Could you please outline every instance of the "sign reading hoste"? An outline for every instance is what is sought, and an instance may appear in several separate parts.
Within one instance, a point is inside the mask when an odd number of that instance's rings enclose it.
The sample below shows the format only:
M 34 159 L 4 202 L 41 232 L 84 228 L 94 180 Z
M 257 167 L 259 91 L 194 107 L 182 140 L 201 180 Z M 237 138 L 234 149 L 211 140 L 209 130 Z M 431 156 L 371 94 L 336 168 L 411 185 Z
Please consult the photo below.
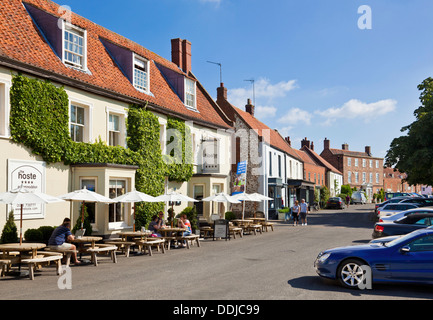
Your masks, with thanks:
M 45 192 L 45 170 L 46 166 L 45 162 L 35 161 L 14 160 L 8 159 L 8 190 L 12 190 L 22 186 L 30 192 Z M 27 219 L 44 218 L 45 208 L 44 204 L 29 203 L 23 206 L 23 219 Z M 15 219 L 19 219 L 20 212 L 20 206 L 18 205 L 13 207 L 9 206 L 8 210 L 14 209 Z

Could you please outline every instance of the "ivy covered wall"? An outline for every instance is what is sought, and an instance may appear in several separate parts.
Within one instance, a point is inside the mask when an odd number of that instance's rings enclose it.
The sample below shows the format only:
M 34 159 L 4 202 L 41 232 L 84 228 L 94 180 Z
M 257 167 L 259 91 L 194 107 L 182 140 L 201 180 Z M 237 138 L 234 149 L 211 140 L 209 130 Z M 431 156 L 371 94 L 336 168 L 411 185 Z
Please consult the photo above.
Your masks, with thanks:
M 191 134 L 189 128 L 184 121 L 169 117 L 167 129 L 177 129 L 182 146 L 182 159 L 180 163 L 166 164 L 168 157 L 162 155 L 160 144 L 160 137 L 158 117 L 144 107 L 136 105 L 130 106 L 126 123 L 128 148 L 117 146 L 109 146 L 100 139 L 94 143 L 78 143 L 71 140 L 69 132 L 69 98 L 63 87 L 58 88 L 48 81 L 28 78 L 20 74 L 13 76 L 10 97 L 11 110 L 10 117 L 10 126 L 12 140 L 31 149 L 33 153 L 40 156 L 48 163 L 62 162 L 66 164 L 91 163 L 107 163 L 133 165 L 139 166 L 136 175 L 136 189 L 149 195 L 156 196 L 164 193 L 164 184 L 166 175 L 172 181 L 184 182 L 189 180 L 193 175 Z M 150 221 L 150 217 L 158 211 L 163 209 L 163 203 L 143 203 L 136 206 L 136 228 L 144 226 Z

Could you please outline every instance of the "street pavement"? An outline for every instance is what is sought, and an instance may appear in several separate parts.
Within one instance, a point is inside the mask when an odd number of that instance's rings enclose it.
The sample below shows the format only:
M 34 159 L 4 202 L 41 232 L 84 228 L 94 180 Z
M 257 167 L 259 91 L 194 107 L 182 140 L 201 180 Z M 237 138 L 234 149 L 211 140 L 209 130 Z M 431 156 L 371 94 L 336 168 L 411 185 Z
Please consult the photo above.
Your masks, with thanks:
M 233 302 L 248 300 L 369 300 L 432 299 L 432 286 L 398 285 L 373 285 L 373 290 L 354 291 L 342 288 L 335 282 L 317 277 L 313 264 L 318 253 L 324 249 L 341 246 L 364 244 L 370 240 L 374 222 L 369 218 L 374 205 L 355 205 L 343 210 L 323 210 L 311 213 L 308 218 L 308 225 L 293 227 L 292 223 L 276 222 L 274 230 L 256 235 L 246 235 L 242 238 L 232 239 L 228 241 L 207 239 L 201 242 L 201 247 L 194 246 L 189 249 L 173 249 L 164 253 L 154 252 L 153 256 L 132 254 L 128 259 L 119 253 L 117 265 L 108 258 L 101 258 L 98 268 L 92 265 L 71 266 L 67 279 L 65 273 L 61 279 L 56 274 L 54 268 L 44 268 L 36 273 L 33 282 L 27 278 L 16 278 L 9 276 L 0 279 L 0 295 L 2 300 L 113 300 L 161 300 L 184 301 L 204 300 Z

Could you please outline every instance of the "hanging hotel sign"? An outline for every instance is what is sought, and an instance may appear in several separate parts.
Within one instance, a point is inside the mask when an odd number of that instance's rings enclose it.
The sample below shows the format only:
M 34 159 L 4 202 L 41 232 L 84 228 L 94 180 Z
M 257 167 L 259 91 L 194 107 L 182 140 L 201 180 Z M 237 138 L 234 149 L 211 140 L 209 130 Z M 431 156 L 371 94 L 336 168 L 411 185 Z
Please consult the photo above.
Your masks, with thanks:
M 8 190 L 12 190 L 21 186 L 31 192 L 45 192 L 45 172 L 46 166 L 45 162 L 37 161 L 13 160 L 8 158 Z M 45 208 L 43 204 L 29 203 L 23 205 L 23 219 L 27 219 L 44 218 Z M 20 205 L 15 206 L 8 206 L 8 211 L 13 210 L 15 214 L 15 219 L 19 219 L 20 209 Z

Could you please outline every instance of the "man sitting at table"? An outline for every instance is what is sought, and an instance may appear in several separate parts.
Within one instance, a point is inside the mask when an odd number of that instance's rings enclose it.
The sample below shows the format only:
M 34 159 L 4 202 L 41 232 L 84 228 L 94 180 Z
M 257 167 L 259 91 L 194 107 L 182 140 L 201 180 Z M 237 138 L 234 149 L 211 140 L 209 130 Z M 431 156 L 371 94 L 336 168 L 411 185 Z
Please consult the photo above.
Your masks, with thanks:
M 65 218 L 62 224 L 54 230 L 48 242 L 48 245 L 51 249 L 56 250 L 60 249 L 63 250 L 74 250 L 72 256 L 74 264 L 80 264 L 80 262 L 77 258 L 76 250 L 76 246 L 66 241 L 71 241 L 75 239 L 70 230 L 71 226 L 71 221 L 69 218 Z

